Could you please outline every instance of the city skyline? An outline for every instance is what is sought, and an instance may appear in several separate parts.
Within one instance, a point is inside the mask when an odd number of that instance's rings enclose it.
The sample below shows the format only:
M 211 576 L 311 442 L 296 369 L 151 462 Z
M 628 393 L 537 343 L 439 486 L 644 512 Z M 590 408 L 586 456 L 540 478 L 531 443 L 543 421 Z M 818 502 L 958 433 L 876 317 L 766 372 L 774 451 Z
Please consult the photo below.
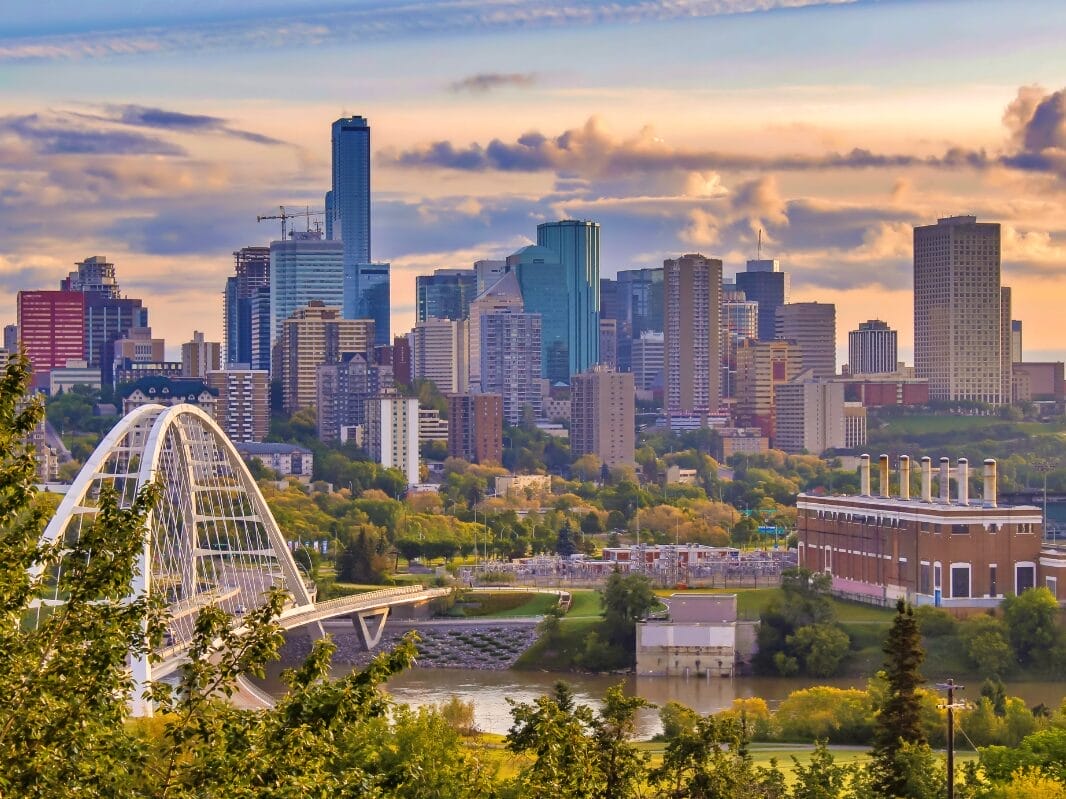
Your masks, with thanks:
M 911 228 L 960 212 L 1003 225 L 1003 283 L 1012 287 L 1014 316 L 1026 323 L 1025 360 L 1062 360 L 1066 352 L 1053 322 L 1064 292 L 1055 281 L 1066 259 L 1063 242 L 1064 57 L 1053 34 L 1066 11 L 1055 4 L 1031 3 L 1033 14 L 1010 14 L 991 3 L 972 3 L 963 19 L 953 3 L 817 4 L 748 13 L 754 2 L 693 3 L 683 17 L 668 4 L 531 3 L 522 15 L 510 4 L 471 3 L 464 23 L 451 3 L 425 9 L 421 34 L 392 6 L 327 1 L 307 15 L 296 5 L 257 0 L 223 19 L 186 0 L 150 17 L 108 3 L 1 12 L 0 195 L 8 225 L 0 263 L 0 311 L 13 322 L 17 289 L 54 289 L 77 261 L 100 253 L 118 266 L 124 293 L 145 299 L 155 332 L 174 348 L 197 327 L 222 341 L 221 287 L 232 269 L 232 252 L 277 238 L 276 227 L 254 221 L 280 204 L 320 207 L 330 173 L 329 125 L 341 115 L 363 114 L 374 128 L 374 258 L 392 262 L 393 331 L 406 331 L 414 324 L 414 276 L 501 258 L 536 240 L 536 224 L 567 218 L 600 222 L 602 277 L 693 252 L 723 260 L 727 278 L 757 256 L 777 259 L 792 279 L 792 300 L 836 303 L 838 355 L 856 324 L 878 315 L 900 333 L 900 358 L 912 362 Z M 368 49 L 357 76 L 339 69 L 355 41 Z M 964 48 L 940 40 L 947 23 L 962 27 Z M 379 34 L 356 33 L 350 18 L 357 12 L 372 21 Z M 675 48 L 680 35 L 702 47 Z M 558 52 L 581 52 L 571 63 Z

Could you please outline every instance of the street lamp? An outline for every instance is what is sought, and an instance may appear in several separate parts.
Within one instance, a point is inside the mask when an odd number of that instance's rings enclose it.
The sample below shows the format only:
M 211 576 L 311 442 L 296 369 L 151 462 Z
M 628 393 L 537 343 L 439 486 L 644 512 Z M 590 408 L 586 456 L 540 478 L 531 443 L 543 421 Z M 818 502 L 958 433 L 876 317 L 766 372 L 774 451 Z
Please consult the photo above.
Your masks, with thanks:
M 966 709 L 966 702 L 955 702 L 955 690 L 962 690 L 964 686 L 956 684 L 953 679 L 949 678 L 946 683 L 938 684 L 936 687 L 947 692 L 947 703 L 937 706 L 941 709 L 947 709 L 947 799 L 954 799 L 954 711 Z

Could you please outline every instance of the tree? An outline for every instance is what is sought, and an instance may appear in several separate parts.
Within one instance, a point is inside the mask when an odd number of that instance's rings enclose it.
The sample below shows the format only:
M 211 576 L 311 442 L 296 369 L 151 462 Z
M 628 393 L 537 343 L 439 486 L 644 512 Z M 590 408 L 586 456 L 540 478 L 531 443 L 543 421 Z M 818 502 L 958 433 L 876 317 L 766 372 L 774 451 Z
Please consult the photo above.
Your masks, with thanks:
M 1052 651 L 1059 638 L 1056 622 L 1058 611 L 1058 602 L 1046 587 L 1030 588 L 1017 596 L 1007 596 L 1002 603 L 1003 616 L 1015 655 L 1023 665 L 1048 665 Z
M 649 579 L 640 573 L 623 574 L 615 570 L 608 578 L 601 592 L 606 633 L 610 643 L 624 647 L 630 652 L 634 648 L 636 623 L 645 617 L 648 611 L 658 604 Z
M 838 799 L 841 795 L 847 779 L 848 769 L 835 763 L 834 757 L 829 750 L 825 739 L 815 741 L 815 748 L 806 767 L 793 755 L 795 781 L 791 799 Z
M 870 774 L 873 789 L 885 797 L 910 796 L 908 788 L 914 780 L 913 767 L 923 761 L 918 750 L 928 746 L 921 722 L 921 704 L 917 689 L 925 682 L 920 670 L 924 657 L 917 623 L 912 608 L 901 599 L 897 603 L 897 612 L 883 647 L 886 657 L 884 670 L 887 684 L 887 694 L 877 716 Z
M 796 633 L 786 639 L 789 646 L 795 653 L 803 671 L 809 676 L 818 677 L 828 677 L 835 674 L 840 664 L 849 651 L 850 639 L 846 632 L 831 624 L 814 624 L 799 628 Z
M 594 511 L 590 511 L 582 520 L 580 526 L 582 533 L 589 535 L 603 532 L 603 526 L 599 515 Z
M 569 521 L 568 519 L 559 530 L 555 549 L 558 554 L 564 557 L 569 557 L 577 552 L 577 548 Z

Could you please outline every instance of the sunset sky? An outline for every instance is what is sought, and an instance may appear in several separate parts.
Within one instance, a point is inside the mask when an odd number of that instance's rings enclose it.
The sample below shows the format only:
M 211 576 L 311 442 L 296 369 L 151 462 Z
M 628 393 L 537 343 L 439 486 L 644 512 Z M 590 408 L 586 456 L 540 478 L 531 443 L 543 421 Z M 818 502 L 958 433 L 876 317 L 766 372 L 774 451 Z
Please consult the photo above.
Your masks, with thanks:
M 1024 321 L 1026 360 L 1066 359 L 1062 320 L 1066 296 L 1066 2 L 805 2 L 801 0 L 639 0 L 596 3 L 579 0 L 285 0 L 131 2 L 127 0 L 15 2 L 0 7 L 0 321 L 14 321 L 17 290 L 54 287 L 78 259 L 101 253 L 115 261 L 124 292 L 145 298 L 153 330 L 175 347 L 195 328 L 221 339 L 221 292 L 236 249 L 276 238 L 278 227 L 254 219 L 283 205 L 320 207 L 329 181 L 329 124 L 342 113 L 368 116 L 373 130 L 373 256 L 393 263 L 393 333 L 412 325 L 414 275 L 508 254 L 535 239 L 536 223 L 571 216 L 601 223 L 602 276 L 694 251 L 723 259 L 727 277 L 755 255 L 756 232 L 763 229 L 763 257 L 777 257 L 792 275 L 793 299 L 837 303 L 839 343 L 859 321 L 879 316 L 899 330 L 903 356 L 911 360 L 911 227 L 966 212 L 1003 225 L 1003 283 L 1014 288 L 1014 316 Z

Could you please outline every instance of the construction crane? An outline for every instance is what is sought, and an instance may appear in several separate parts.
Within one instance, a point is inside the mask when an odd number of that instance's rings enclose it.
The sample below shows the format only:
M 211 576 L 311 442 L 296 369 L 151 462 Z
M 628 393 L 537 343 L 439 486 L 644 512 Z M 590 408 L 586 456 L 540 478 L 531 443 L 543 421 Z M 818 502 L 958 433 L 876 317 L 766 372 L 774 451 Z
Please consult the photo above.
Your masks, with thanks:
M 310 230 L 310 218 L 314 217 L 323 216 L 325 212 L 318 210 L 312 210 L 307 206 L 304 211 L 291 212 L 287 212 L 285 206 L 279 206 L 280 214 L 266 215 L 257 215 L 257 222 L 261 222 L 267 220 L 280 220 L 281 228 L 281 240 L 284 241 L 287 237 L 286 221 L 290 219 L 301 218 L 308 218 L 308 230 Z

